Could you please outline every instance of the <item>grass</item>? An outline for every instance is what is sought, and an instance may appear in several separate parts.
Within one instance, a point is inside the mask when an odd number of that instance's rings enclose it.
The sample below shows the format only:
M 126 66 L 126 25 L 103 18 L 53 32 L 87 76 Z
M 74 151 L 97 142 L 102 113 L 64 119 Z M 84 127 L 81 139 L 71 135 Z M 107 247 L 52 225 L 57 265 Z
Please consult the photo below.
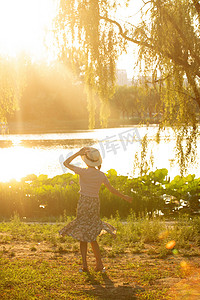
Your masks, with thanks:
M 59 237 L 58 231 L 64 223 L 23 223 L 16 215 L 10 222 L 0 223 L 0 299 L 5 300 L 46 299 L 121 299 L 180 299 L 175 297 L 183 293 L 185 285 L 185 294 L 194 295 L 200 295 L 199 285 L 195 286 L 195 280 L 200 268 L 200 226 L 199 219 L 190 220 L 186 217 L 170 224 L 161 220 L 136 219 L 131 216 L 124 223 L 118 217 L 106 220 L 117 227 L 118 233 L 116 240 L 108 234 L 100 236 L 99 242 L 103 260 L 108 272 L 102 274 L 94 272 L 95 261 L 91 248 L 89 247 L 88 259 L 90 274 L 79 274 L 78 270 L 81 264 L 78 242 L 69 237 Z

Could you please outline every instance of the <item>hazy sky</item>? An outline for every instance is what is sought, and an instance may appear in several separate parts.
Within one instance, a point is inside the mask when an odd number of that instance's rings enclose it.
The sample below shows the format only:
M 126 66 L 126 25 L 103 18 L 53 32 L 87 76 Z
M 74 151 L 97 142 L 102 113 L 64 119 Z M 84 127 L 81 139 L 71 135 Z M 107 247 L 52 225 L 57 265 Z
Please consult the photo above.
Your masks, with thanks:
M 137 77 L 137 68 L 133 68 L 135 67 L 135 65 L 137 57 L 137 46 L 131 43 L 129 43 L 128 51 L 127 54 L 124 54 L 120 56 L 118 61 L 117 64 L 117 68 L 120 69 L 126 69 L 128 78 L 131 79 L 136 75 Z
M 129 42 L 128 45 L 127 54 L 123 54 L 119 59 L 117 64 L 117 68 L 121 69 L 125 69 L 127 70 L 127 74 L 130 79 L 137 73 L 137 69 L 133 70 L 137 59 L 137 55 L 138 47 L 136 44 Z M 117 19 L 123 24 L 124 21 L 128 22 L 132 24 L 136 25 L 139 23 L 140 19 L 140 15 L 139 11 L 143 4 L 142 0 L 131 0 L 128 8 L 120 9 L 119 10 L 117 14 Z
M 49 57 L 47 57 L 46 48 L 44 44 L 44 35 L 46 35 L 46 40 L 48 43 L 48 29 L 51 28 L 51 23 L 54 16 L 55 16 L 58 0 L 0 0 L 0 53 L 3 54 L 14 57 L 21 52 L 29 54 L 33 61 L 47 59 L 50 61 L 55 58 L 54 53 L 48 53 Z M 128 8 L 125 7 L 118 9 L 117 13 L 116 20 L 123 24 L 124 21 L 128 21 L 132 24 L 137 24 L 139 20 L 139 15 L 137 13 L 142 5 L 142 0 L 131 0 Z M 131 79 L 136 71 L 133 70 L 137 55 L 137 46 L 132 43 L 129 43 L 128 53 L 121 56 L 117 64 L 118 68 L 127 70 L 128 76 Z M 51 35 L 49 35 L 49 42 L 51 38 Z

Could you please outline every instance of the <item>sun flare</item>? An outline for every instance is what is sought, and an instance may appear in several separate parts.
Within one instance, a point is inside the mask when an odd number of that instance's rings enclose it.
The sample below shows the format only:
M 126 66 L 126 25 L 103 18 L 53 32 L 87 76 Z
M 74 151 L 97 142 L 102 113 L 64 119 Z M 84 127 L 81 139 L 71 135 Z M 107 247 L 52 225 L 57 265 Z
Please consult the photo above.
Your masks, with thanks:
M 14 57 L 23 52 L 30 56 L 33 60 L 43 59 L 45 56 L 45 51 L 46 49 L 44 41 L 48 40 L 48 35 L 52 27 L 52 21 L 55 16 L 58 2 L 57 0 L 0 0 L 0 55 L 10 56 Z

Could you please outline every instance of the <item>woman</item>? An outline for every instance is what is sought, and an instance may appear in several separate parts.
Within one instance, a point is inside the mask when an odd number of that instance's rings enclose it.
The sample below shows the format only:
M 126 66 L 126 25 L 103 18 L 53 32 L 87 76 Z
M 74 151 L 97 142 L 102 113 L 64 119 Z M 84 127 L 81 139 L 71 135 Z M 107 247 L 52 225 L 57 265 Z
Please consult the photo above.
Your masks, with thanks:
M 96 240 L 97 236 L 100 234 L 101 230 L 105 230 L 115 236 L 116 229 L 108 223 L 101 221 L 100 216 L 100 211 L 99 190 L 102 183 L 114 194 L 131 203 L 132 198 L 121 193 L 113 187 L 112 187 L 104 173 L 100 171 L 102 160 L 100 153 L 97 149 L 90 147 L 85 147 L 64 161 L 64 166 L 75 172 L 77 174 L 79 174 L 80 186 L 80 197 L 78 202 L 76 219 L 71 222 L 58 232 L 63 236 L 67 235 L 71 236 L 80 241 L 80 248 L 83 267 L 79 272 L 88 272 L 87 259 L 87 245 L 90 241 L 96 260 L 96 266 L 95 271 L 105 271 L 101 258 L 99 246 Z M 72 160 L 79 156 L 79 154 L 86 164 L 88 168 L 83 168 L 77 167 L 71 164 Z

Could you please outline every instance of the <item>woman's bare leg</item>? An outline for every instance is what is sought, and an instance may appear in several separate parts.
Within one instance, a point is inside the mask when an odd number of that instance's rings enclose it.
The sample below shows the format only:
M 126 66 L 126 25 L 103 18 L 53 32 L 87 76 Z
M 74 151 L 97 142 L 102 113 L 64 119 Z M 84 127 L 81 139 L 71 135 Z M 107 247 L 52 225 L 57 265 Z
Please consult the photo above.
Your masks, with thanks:
M 82 258 L 83 270 L 86 271 L 88 270 L 87 261 L 87 242 L 80 241 L 80 250 Z
M 91 242 L 92 249 L 94 253 L 96 260 L 96 271 L 100 271 L 103 270 L 103 264 L 101 259 L 101 255 L 98 243 L 96 242 L 98 241 L 95 241 Z

